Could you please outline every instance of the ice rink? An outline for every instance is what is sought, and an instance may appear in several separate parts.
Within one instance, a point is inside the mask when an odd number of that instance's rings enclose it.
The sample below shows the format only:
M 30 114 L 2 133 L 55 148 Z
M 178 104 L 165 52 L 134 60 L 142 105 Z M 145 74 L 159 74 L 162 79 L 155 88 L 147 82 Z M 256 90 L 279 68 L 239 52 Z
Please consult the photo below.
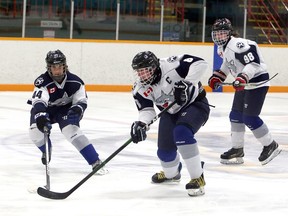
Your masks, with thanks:
M 232 93 L 208 93 L 209 102 L 217 108 L 211 108 L 210 118 L 204 127 L 196 135 L 199 145 L 201 159 L 205 161 L 204 174 L 206 182 L 206 195 L 198 197 L 189 197 L 185 189 L 185 184 L 190 181 L 185 165 L 182 171 L 182 178 L 180 183 L 157 185 L 151 183 L 151 176 L 162 169 L 156 155 L 157 121 L 153 124 L 148 134 L 148 139 L 138 144 L 130 144 L 107 164 L 108 174 L 104 176 L 93 176 L 65 200 L 50 200 L 28 191 L 46 184 L 45 169 L 41 162 L 41 153 L 29 139 L 28 133 L 30 105 L 26 104 L 27 99 L 31 97 L 31 92 L 0 92 L 0 216 L 58 216 L 62 215 L 77 216 L 181 216 L 252 215 L 269 215 L 286 216 L 288 212 L 288 143 L 287 139 L 288 119 L 288 93 L 268 93 L 261 116 L 268 126 L 274 138 L 283 150 L 281 154 L 268 164 L 263 167 L 258 161 L 262 148 L 247 128 L 245 144 L 245 164 L 238 166 L 221 165 L 219 161 L 219 155 L 230 148 L 230 126 L 228 116 L 232 99 Z M 93 92 L 88 92 L 88 107 L 81 123 L 81 128 L 94 145 L 103 161 L 108 157 L 129 139 L 131 123 L 138 118 L 138 114 L 131 93 Z M 51 138 L 53 146 L 52 160 L 50 164 L 51 186 L 51 191 L 64 192 L 69 190 L 91 172 L 91 168 L 73 146 L 65 140 L 57 125 L 53 125 Z

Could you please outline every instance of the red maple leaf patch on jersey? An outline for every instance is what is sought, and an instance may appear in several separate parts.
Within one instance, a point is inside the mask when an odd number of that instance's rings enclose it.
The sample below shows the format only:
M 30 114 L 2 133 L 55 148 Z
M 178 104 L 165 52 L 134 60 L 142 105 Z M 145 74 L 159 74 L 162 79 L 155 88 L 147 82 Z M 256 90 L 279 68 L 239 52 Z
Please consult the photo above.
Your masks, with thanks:
M 56 91 L 56 87 L 54 87 L 49 89 L 48 90 L 49 94 L 51 94 L 55 92 Z
M 153 89 L 150 87 L 143 93 L 145 97 L 148 97 L 151 92 L 153 92 Z

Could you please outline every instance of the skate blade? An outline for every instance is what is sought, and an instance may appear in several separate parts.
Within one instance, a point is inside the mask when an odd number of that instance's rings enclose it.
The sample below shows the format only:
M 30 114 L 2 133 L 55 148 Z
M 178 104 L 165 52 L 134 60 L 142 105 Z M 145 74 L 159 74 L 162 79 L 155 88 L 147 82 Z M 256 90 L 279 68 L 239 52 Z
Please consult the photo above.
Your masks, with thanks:
M 244 162 L 243 158 L 241 157 L 237 157 L 239 158 L 225 159 L 221 159 L 220 163 L 228 165 L 232 165 L 243 164 Z
M 200 187 L 199 189 L 187 189 L 188 193 L 188 195 L 192 197 L 204 195 L 205 193 L 204 187 Z
M 109 170 L 104 168 L 102 168 L 98 170 L 94 175 L 99 175 L 100 176 L 105 175 L 109 173 Z
M 267 164 L 272 160 L 278 155 L 281 153 L 282 149 L 276 148 L 278 149 L 273 150 L 275 151 L 269 156 L 271 157 L 269 157 L 265 160 L 261 162 L 262 165 L 266 165 Z
M 166 185 L 164 184 L 171 185 L 181 182 L 179 181 L 181 181 L 181 177 L 180 179 L 170 179 L 166 180 L 163 182 L 155 182 L 151 181 L 152 184 L 161 184 Z

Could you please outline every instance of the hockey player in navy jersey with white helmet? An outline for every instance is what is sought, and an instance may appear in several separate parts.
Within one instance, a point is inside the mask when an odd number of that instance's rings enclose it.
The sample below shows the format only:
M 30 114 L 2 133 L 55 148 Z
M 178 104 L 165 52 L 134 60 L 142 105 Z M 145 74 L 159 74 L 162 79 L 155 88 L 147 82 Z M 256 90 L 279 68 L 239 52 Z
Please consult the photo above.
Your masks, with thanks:
M 156 114 L 154 104 L 161 110 L 166 107 L 175 100 L 177 103 L 161 116 L 159 123 L 158 136 L 158 146 L 157 155 L 160 160 L 163 171 L 152 176 L 152 182 L 157 183 L 161 183 L 171 181 L 179 181 L 181 177 L 180 173 L 182 166 L 180 159 L 180 154 L 184 161 L 191 179 L 189 183 L 185 184 L 189 196 L 197 196 L 205 193 L 204 189 L 205 183 L 203 172 L 203 162 L 201 163 L 197 140 L 195 139 L 195 135 L 199 129 L 203 126 L 209 117 L 210 110 L 205 91 L 201 84 L 200 79 L 207 69 L 208 65 L 202 58 L 186 54 L 182 55 L 158 59 L 155 54 L 149 51 L 145 51 L 137 54 L 132 61 L 132 67 L 135 72 L 137 80 L 133 88 L 133 96 L 139 112 L 138 120 L 133 123 L 131 127 L 131 136 L 134 143 L 137 143 L 146 139 L 146 124 L 150 122 Z
M 218 54 L 223 58 L 223 62 L 219 70 L 214 71 L 208 82 L 209 86 L 213 89 L 217 89 L 226 78 L 229 73 L 235 78 L 233 85 L 236 91 L 235 92 L 231 111 L 229 116 L 231 124 L 231 136 L 232 148 L 220 155 L 221 163 L 228 164 L 234 163 L 239 164 L 243 163 L 244 151 L 244 142 L 245 126 L 247 126 L 252 132 L 255 137 L 262 145 L 263 149 L 258 159 L 262 165 L 265 165 L 280 153 L 277 142 L 272 137 L 267 126 L 259 116 L 267 93 L 271 82 L 266 82 L 259 86 L 243 86 L 243 84 L 252 83 L 257 83 L 269 80 L 269 74 L 262 55 L 256 42 L 238 37 L 237 33 L 234 32 L 230 21 L 226 18 L 222 18 L 216 20 L 212 27 L 212 40 L 218 47 Z
M 65 55 L 59 50 L 47 52 L 46 60 L 47 71 L 36 79 L 34 83 L 34 90 L 31 101 L 32 105 L 30 121 L 30 128 L 29 133 L 30 137 L 35 144 L 42 152 L 42 163 L 46 164 L 45 154 L 44 131 L 44 127 L 49 128 L 49 134 L 53 123 L 58 123 L 59 126 L 62 133 L 70 143 L 72 143 L 90 165 L 94 168 L 101 163 L 99 156 L 92 144 L 80 129 L 80 122 L 87 107 L 87 97 L 84 82 L 76 75 L 70 72 L 67 65 Z M 96 173 L 102 175 L 107 173 L 107 169 L 103 168 Z M 49 152 L 51 152 L 52 148 L 50 137 L 48 140 L 49 146 Z M 51 157 L 49 159 L 50 162 Z

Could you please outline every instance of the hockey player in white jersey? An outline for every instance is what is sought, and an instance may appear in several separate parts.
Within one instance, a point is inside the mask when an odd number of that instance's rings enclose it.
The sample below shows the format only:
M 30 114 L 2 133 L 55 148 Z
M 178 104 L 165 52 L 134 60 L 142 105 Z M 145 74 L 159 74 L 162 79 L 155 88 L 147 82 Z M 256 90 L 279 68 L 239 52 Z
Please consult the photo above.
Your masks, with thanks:
M 163 171 L 152 176 L 152 183 L 161 183 L 171 181 L 180 181 L 182 165 L 180 161 L 180 154 L 184 161 L 191 179 L 186 185 L 188 195 L 193 196 L 203 195 L 205 183 L 203 172 L 203 163 L 200 159 L 197 140 L 195 139 L 195 135 L 208 119 L 210 110 L 205 91 L 202 86 L 200 79 L 207 70 L 208 64 L 200 57 L 185 54 L 185 55 L 174 56 L 158 59 L 155 54 L 149 51 L 145 51 L 137 54 L 132 61 L 132 68 L 134 69 L 137 80 L 133 88 L 133 96 L 139 112 L 138 120 L 133 123 L 131 127 L 131 136 L 134 143 L 137 143 L 146 139 L 146 124 L 150 122 L 156 114 L 154 105 L 161 110 L 166 107 L 175 100 L 178 102 L 162 115 L 159 122 L 158 137 L 158 146 L 157 155 L 160 160 Z
M 242 164 L 244 155 L 244 142 L 245 126 L 247 126 L 252 132 L 255 137 L 262 145 L 263 149 L 258 159 L 262 165 L 265 165 L 280 153 L 277 142 L 272 137 L 267 126 L 259 116 L 267 93 L 270 85 L 269 81 L 259 86 L 243 86 L 243 84 L 252 83 L 257 83 L 269 80 L 269 74 L 261 53 L 256 42 L 238 37 L 236 33 L 233 30 L 231 22 L 226 18 L 222 18 L 216 20 L 212 27 L 212 40 L 218 47 L 218 54 L 223 58 L 223 62 L 219 70 L 214 71 L 208 82 L 209 86 L 213 89 L 217 89 L 226 78 L 228 74 L 231 74 L 235 79 L 232 86 L 236 89 L 234 97 L 231 111 L 229 116 L 231 124 L 231 138 L 232 148 L 220 155 L 221 163 L 228 164 L 234 163 L 237 164 Z
M 101 162 L 98 154 L 92 144 L 80 129 L 80 122 L 87 107 L 87 97 L 84 82 L 76 75 L 71 73 L 68 69 L 65 56 L 59 49 L 54 51 L 49 51 L 46 56 L 47 71 L 39 76 L 34 83 L 34 89 L 31 101 L 32 106 L 30 120 L 30 125 L 29 136 L 42 153 L 42 163 L 46 165 L 44 136 L 43 133 L 46 126 L 49 130 L 49 135 L 53 124 L 57 122 L 62 133 L 70 143 L 72 143 L 85 159 L 92 168 L 96 168 Z M 107 173 L 106 169 L 102 168 L 96 173 L 101 175 Z M 48 139 L 50 156 L 51 156 L 52 146 L 50 136 Z M 47 160 L 50 161 L 51 157 Z

